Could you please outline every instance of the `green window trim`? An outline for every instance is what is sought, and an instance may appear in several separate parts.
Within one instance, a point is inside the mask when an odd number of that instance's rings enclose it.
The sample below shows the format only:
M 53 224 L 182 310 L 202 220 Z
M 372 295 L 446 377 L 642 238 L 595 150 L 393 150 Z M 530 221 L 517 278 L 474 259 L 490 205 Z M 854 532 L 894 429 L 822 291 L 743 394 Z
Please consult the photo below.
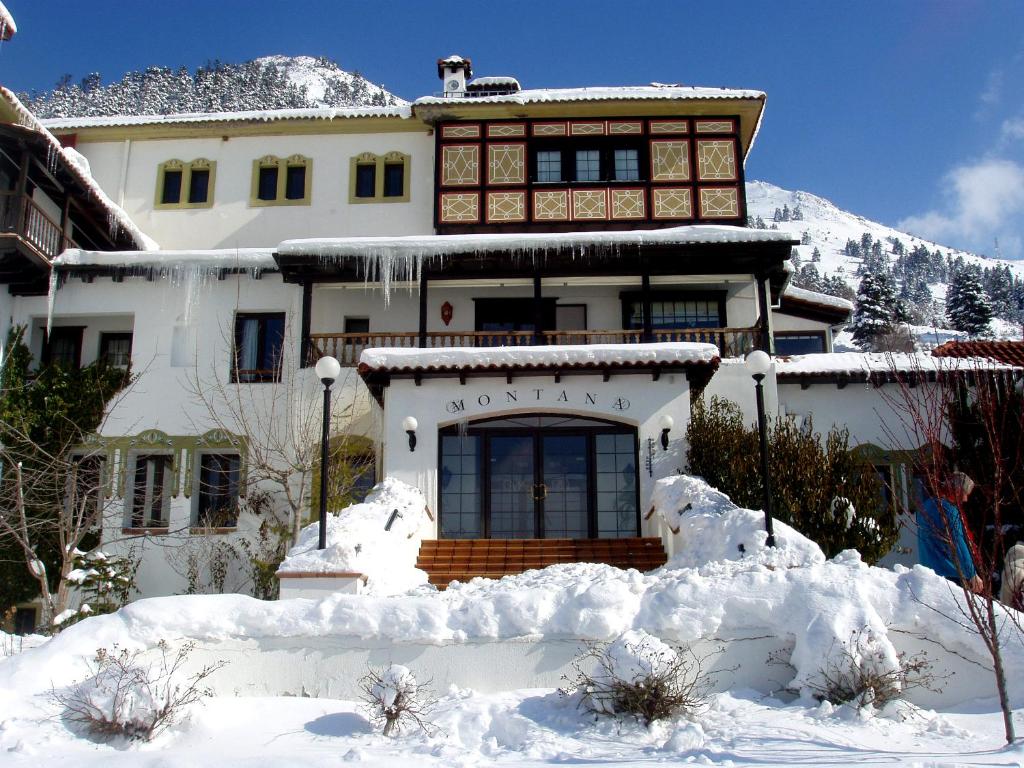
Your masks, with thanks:
M 410 200 L 411 156 L 397 151 L 393 151 L 380 155 L 368 152 L 362 153 L 350 159 L 349 189 L 349 203 L 354 204 L 407 202 Z M 357 186 L 357 167 L 371 165 L 375 167 L 375 188 L 373 197 L 360 197 L 356 196 Z M 385 172 L 388 165 L 401 165 L 403 169 L 402 194 L 398 195 L 385 196 Z
M 253 165 L 249 206 L 255 207 L 301 205 L 311 205 L 312 170 L 313 162 L 311 158 L 296 154 L 286 158 L 268 155 L 253 161 Z M 304 192 L 302 198 L 288 199 L 286 195 L 288 168 L 305 168 L 304 175 Z M 277 168 L 277 176 L 276 195 L 274 199 L 259 199 L 260 173 L 263 168 Z
M 204 158 L 198 158 L 190 162 L 186 162 L 175 159 L 166 161 L 158 166 L 154 207 L 158 210 L 181 210 L 209 208 L 213 206 L 216 172 L 216 161 L 211 161 Z M 204 171 L 208 172 L 208 177 L 205 202 L 189 202 L 193 171 Z M 167 172 L 180 173 L 180 183 L 177 202 L 163 202 Z

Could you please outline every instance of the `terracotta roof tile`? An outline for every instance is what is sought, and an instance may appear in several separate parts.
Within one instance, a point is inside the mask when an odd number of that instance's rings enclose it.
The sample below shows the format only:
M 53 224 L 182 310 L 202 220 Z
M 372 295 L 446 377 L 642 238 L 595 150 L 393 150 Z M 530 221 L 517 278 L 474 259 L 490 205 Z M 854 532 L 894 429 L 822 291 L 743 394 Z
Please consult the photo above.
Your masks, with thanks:
M 1024 341 L 949 341 L 933 349 L 932 354 L 937 357 L 961 357 L 990 358 L 1009 365 L 1024 367 Z

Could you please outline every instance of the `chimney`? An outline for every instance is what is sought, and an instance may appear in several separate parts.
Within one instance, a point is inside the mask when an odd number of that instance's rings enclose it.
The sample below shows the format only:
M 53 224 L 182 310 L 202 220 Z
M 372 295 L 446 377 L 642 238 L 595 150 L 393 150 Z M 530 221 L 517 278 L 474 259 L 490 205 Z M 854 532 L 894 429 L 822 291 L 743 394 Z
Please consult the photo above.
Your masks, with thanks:
M 453 55 L 437 61 L 438 75 L 443 81 L 443 92 L 446 97 L 461 97 L 465 95 L 467 78 L 472 77 L 472 65 L 470 60 L 457 55 Z

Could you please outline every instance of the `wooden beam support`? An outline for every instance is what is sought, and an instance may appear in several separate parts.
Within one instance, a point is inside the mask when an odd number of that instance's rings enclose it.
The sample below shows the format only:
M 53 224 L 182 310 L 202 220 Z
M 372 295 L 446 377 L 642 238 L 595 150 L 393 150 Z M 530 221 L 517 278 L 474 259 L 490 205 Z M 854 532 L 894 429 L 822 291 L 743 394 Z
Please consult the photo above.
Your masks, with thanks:
M 424 349 L 427 345 L 427 326 L 428 304 L 428 279 L 426 266 L 421 264 L 420 269 L 419 292 L 419 333 L 418 346 Z
M 311 328 L 312 296 L 312 283 L 307 280 L 302 283 L 302 293 L 300 355 L 300 368 L 307 368 L 310 364 L 311 340 L 310 338 Z

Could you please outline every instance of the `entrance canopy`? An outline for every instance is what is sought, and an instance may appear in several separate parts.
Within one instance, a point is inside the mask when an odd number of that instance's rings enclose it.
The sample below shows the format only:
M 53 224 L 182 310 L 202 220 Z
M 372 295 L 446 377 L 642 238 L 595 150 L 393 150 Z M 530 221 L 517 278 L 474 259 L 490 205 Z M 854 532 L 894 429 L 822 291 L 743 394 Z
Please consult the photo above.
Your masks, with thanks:
M 720 362 L 719 349 L 711 344 L 677 342 L 669 343 L 539 346 L 428 348 L 380 348 L 364 350 L 357 370 L 380 403 L 383 390 L 393 378 L 414 378 L 418 383 L 421 378 L 458 377 L 463 384 L 468 377 L 487 376 L 504 376 L 510 381 L 515 376 L 549 373 L 558 381 L 562 375 L 603 373 L 606 380 L 614 373 L 648 373 L 656 379 L 664 372 L 684 372 L 698 390 L 710 379 Z

